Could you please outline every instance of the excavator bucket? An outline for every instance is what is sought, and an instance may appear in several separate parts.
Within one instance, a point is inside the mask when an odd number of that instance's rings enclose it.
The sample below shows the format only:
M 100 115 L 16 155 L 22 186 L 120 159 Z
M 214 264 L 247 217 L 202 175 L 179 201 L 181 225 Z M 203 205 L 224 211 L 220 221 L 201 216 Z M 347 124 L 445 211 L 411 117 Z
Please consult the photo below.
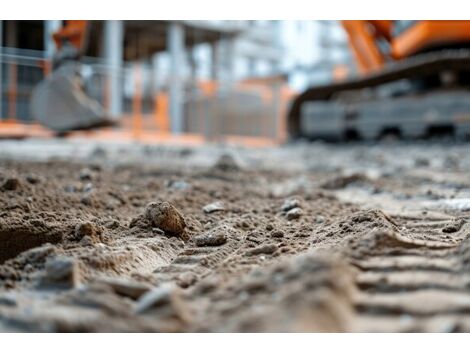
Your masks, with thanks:
M 80 73 L 80 64 L 76 63 L 68 63 L 55 70 L 44 80 L 36 86 L 32 93 L 31 104 L 31 113 L 36 120 L 45 126 L 59 133 L 64 133 L 75 130 L 84 130 L 107 126 L 114 125 L 114 121 L 106 113 L 101 105 L 95 100 L 87 95 L 84 90 Z

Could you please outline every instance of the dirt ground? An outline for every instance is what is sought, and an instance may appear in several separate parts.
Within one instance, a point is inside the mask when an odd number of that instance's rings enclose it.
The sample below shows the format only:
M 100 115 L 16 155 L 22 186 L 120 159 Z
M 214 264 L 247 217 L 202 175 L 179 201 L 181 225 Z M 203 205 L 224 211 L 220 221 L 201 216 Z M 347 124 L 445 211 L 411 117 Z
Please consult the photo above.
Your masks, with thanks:
M 59 141 L 0 142 L 0 331 L 82 332 L 109 331 L 179 332 L 298 332 L 302 331 L 339 332 L 411 331 L 434 332 L 470 331 L 470 181 L 470 145 L 442 143 L 402 143 L 331 145 L 318 143 L 263 149 L 252 149 L 213 145 L 196 148 L 78 143 Z

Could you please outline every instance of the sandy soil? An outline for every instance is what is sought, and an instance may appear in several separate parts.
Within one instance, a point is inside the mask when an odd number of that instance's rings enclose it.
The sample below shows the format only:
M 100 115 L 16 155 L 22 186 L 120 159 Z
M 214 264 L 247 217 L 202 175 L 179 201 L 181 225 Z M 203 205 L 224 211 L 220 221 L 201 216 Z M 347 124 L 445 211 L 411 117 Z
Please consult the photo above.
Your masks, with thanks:
M 208 146 L 195 148 L 124 145 L 96 145 L 58 141 L 0 142 L 0 331 L 153 331 L 157 332 L 334 331 L 470 331 L 470 245 L 468 220 L 470 212 L 470 145 L 431 144 L 327 145 L 319 143 L 255 150 L 223 146 Z

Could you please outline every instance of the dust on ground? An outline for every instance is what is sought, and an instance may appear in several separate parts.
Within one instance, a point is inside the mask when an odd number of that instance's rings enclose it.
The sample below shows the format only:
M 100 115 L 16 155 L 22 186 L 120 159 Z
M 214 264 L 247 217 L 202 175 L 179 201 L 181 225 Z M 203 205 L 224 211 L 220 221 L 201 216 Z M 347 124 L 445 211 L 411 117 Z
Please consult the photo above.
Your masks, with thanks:
M 469 235 L 470 189 L 469 144 L 411 143 L 330 145 L 318 143 L 263 149 L 250 149 L 216 145 L 194 147 L 97 144 L 60 141 L 13 141 L 0 142 L 0 331 L 90 332 L 103 331 L 195 332 L 314 331 L 470 331 L 470 243 Z

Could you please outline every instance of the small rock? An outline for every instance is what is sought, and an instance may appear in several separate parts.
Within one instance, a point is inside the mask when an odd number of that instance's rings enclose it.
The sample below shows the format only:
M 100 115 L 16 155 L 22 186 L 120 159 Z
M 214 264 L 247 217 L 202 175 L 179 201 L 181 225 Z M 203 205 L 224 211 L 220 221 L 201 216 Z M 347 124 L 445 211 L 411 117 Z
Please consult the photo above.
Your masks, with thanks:
M 196 245 L 200 247 L 207 246 L 218 246 L 222 245 L 226 243 L 227 239 L 225 234 L 221 232 L 215 232 L 220 229 L 215 228 L 216 231 L 211 231 L 208 233 L 197 236 L 194 238 Z
M 301 208 L 301 202 L 299 199 L 295 198 L 293 198 L 285 200 L 281 207 L 281 209 L 283 212 L 287 212 L 292 209 L 297 208 Z
M 68 185 L 64 186 L 64 191 L 68 193 L 72 193 L 76 191 L 76 189 L 74 185 Z
M 92 179 L 92 172 L 89 168 L 85 168 L 81 170 L 80 171 L 79 176 L 80 180 L 85 181 L 91 181 Z
M 212 213 L 217 211 L 221 211 L 225 210 L 225 207 L 223 202 L 222 201 L 218 201 L 206 205 L 203 207 L 203 211 L 206 213 Z
M 325 218 L 322 216 L 316 216 L 314 221 L 316 222 L 314 223 L 320 224 L 325 222 Z
M 167 202 L 152 202 L 147 205 L 144 212 L 145 217 L 150 221 L 152 225 L 159 228 L 169 235 L 178 235 L 182 234 L 186 226 L 183 216 L 181 214 L 174 206 Z
M 155 310 L 160 311 L 168 317 L 175 318 L 187 323 L 190 319 L 190 311 L 181 296 L 180 289 L 172 284 L 165 284 L 150 291 L 143 295 L 138 301 L 135 308 L 135 313 L 140 314 Z
M 303 213 L 302 209 L 298 208 L 293 208 L 286 213 L 286 217 L 288 220 L 292 220 L 297 219 L 301 217 Z
M 112 288 L 114 292 L 122 296 L 128 297 L 132 299 L 137 300 L 151 289 L 149 285 L 142 283 L 121 278 L 103 278 L 98 280 L 100 282 L 108 285 Z
M 40 182 L 40 179 L 37 175 L 33 174 L 28 174 L 26 177 L 26 181 L 30 183 L 31 184 L 36 184 Z
M 197 280 L 197 279 L 196 275 L 190 272 L 186 272 L 182 274 L 177 278 L 177 284 L 181 287 L 183 288 L 187 288 L 194 284 Z
M 250 256 L 262 254 L 272 254 L 279 248 L 274 244 L 265 244 L 267 245 L 262 245 L 246 251 L 246 255 Z
M 11 191 L 17 190 L 20 185 L 20 182 L 18 178 L 12 177 L 6 179 L 1 187 L 2 190 Z
M 85 196 L 81 198 L 80 201 L 83 205 L 90 206 L 92 206 L 93 202 L 91 197 L 89 196 Z
M 239 171 L 241 168 L 232 155 L 228 154 L 224 154 L 220 156 L 220 157 L 215 164 L 214 163 L 213 169 L 222 171 L 226 172 L 235 171 Z
M 63 257 L 59 257 L 52 260 L 46 262 L 45 270 L 45 274 L 40 283 L 45 286 L 54 286 L 60 288 L 69 289 L 77 287 L 79 283 L 80 279 L 79 270 L 77 262 L 72 258 Z
M 271 233 L 271 237 L 276 238 L 280 238 L 284 237 L 284 232 L 281 230 L 276 230 Z
M 83 187 L 83 192 L 86 193 L 88 193 L 92 191 L 93 189 L 93 184 L 89 182 Z
M 104 222 L 104 226 L 109 229 L 115 229 L 119 227 L 120 225 L 119 221 L 116 220 L 116 219 L 112 219 Z
M 444 227 L 442 230 L 443 233 L 454 233 L 459 231 L 462 227 L 465 222 L 463 219 L 461 219 L 453 222 Z
M 186 190 L 191 189 L 192 186 L 188 183 L 184 181 L 180 181 L 176 180 L 176 181 L 173 180 L 169 180 L 166 184 L 167 187 L 174 190 Z

